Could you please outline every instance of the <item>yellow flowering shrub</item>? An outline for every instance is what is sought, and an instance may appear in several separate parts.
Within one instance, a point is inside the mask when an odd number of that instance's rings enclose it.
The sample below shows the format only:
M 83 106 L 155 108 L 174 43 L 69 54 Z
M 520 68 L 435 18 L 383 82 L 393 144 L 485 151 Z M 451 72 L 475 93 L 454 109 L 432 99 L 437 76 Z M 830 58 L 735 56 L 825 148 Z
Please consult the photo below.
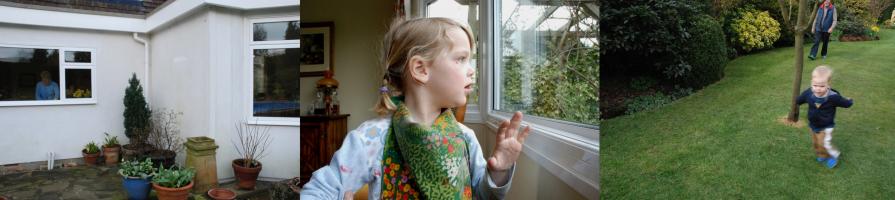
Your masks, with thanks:
M 736 47 L 746 52 L 771 47 L 780 36 L 780 24 L 769 15 L 768 11 L 746 10 L 740 12 L 739 17 L 732 20 L 731 29 L 734 33 L 730 39 L 732 44 Z

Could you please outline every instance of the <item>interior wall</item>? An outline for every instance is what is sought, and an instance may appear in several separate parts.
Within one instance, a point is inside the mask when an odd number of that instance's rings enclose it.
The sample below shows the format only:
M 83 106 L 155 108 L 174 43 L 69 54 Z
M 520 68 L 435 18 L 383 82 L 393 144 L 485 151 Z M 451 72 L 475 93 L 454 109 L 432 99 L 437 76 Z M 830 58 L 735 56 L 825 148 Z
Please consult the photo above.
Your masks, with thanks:
M 301 22 L 323 22 L 330 21 L 334 23 L 334 78 L 340 82 L 338 92 L 341 104 L 341 112 L 351 115 L 348 120 L 348 129 L 353 131 L 361 122 L 377 117 L 371 109 L 375 103 L 381 83 L 381 69 L 379 65 L 379 47 L 393 15 L 394 1 L 384 0 L 357 1 L 351 0 L 303 0 L 301 7 Z M 323 77 L 306 77 L 301 79 L 301 104 L 304 112 L 312 104 L 315 97 L 316 81 Z

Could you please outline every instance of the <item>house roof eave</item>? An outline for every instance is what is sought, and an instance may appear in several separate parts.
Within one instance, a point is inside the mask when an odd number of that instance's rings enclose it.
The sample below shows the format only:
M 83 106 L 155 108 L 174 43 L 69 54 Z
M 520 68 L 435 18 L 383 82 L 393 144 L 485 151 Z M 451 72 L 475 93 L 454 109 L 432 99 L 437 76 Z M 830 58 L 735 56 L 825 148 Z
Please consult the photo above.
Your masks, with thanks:
M 94 13 L 74 12 L 64 9 L 40 9 L 35 7 L 6 5 L 0 4 L 0 23 L 82 29 L 128 32 L 145 33 L 151 32 L 170 23 L 183 16 L 187 16 L 205 6 L 217 6 L 241 10 L 251 10 L 295 6 L 299 5 L 299 1 L 289 0 L 265 0 L 249 1 L 227 0 L 178 0 L 167 2 L 144 18 L 136 18 L 132 16 L 123 16 Z

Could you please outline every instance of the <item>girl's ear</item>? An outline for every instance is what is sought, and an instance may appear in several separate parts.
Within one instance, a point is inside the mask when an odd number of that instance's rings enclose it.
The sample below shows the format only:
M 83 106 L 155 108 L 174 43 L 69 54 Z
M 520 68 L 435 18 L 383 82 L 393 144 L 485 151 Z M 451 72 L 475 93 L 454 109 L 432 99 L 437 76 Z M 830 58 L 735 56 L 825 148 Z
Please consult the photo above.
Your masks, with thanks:
M 428 81 L 429 77 L 428 68 L 429 70 L 428 62 L 424 60 L 421 56 L 414 56 L 410 58 L 408 65 L 408 71 L 412 79 L 418 83 L 425 85 Z

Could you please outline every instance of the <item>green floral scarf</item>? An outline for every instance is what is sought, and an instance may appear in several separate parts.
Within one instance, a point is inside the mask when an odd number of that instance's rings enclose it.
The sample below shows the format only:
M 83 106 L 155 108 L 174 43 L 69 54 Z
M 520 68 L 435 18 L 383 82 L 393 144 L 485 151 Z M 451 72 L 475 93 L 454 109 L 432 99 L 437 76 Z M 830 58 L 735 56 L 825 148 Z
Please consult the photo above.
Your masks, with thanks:
M 386 137 L 382 163 L 382 199 L 472 199 L 471 182 L 468 162 L 467 143 L 458 124 L 450 109 L 443 111 L 429 128 L 410 122 L 410 113 L 399 98 L 396 102 L 398 106 L 397 111 L 393 114 L 391 124 Z

